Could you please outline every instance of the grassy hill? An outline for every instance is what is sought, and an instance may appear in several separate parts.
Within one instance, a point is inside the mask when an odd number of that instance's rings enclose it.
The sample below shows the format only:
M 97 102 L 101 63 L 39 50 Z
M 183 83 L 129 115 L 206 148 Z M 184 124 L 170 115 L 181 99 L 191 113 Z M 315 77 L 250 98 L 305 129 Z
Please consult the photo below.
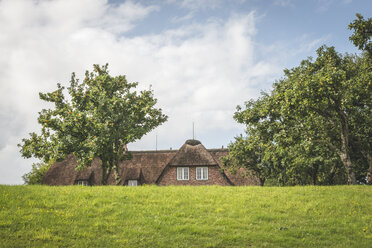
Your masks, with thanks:
M 91 187 L 75 186 L 59 187 L 37 186 L 0 186 L 0 247 L 372 247 L 372 187 L 366 186 L 300 187 L 222 187 L 212 186 L 190 187 L 159 187 L 155 186 L 133 187 Z

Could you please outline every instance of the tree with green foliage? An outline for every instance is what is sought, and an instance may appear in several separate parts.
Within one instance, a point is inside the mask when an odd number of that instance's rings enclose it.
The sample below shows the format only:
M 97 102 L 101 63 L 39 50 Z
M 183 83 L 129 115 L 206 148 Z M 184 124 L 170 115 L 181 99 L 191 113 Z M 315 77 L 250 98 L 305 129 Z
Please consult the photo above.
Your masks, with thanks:
M 360 58 L 358 66 L 361 68 L 359 77 L 359 81 L 368 81 L 369 79 L 369 84 L 371 84 L 371 75 L 372 67 L 371 63 L 372 51 L 372 18 L 364 19 L 362 15 L 357 14 L 357 19 L 348 25 L 349 29 L 354 30 L 354 34 L 349 38 L 353 43 L 357 47 L 364 52 L 364 57 Z M 368 172 L 367 176 L 369 184 L 372 184 L 372 153 L 371 155 L 372 147 L 371 142 L 366 141 L 363 137 L 371 137 L 372 129 L 371 117 L 372 115 L 371 111 L 367 112 L 357 113 L 361 115 L 350 124 L 356 129 L 360 129 L 361 131 L 358 136 L 354 137 L 352 141 L 355 145 L 354 152 L 355 150 L 356 157 L 359 161 L 363 160 L 367 162 L 369 166 Z M 371 91 L 365 91 L 363 98 L 368 99 L 365 103 L 369 105 L 369 110 L 371 110 L 372 99 L 372 95 Z M 367 126 L 361 127 L 358 119 L 368 119 Z M 369 150 L 363 149 L 359 149 L 367 147 Z
M 284 71 L 286 76 L 274 84 L 273 90 L 256 101 L 252 100 L 245 104 L 245 109 L 239 107 L 234 117 L 238 122 L 247 125 L 245 143 L 240 136 L 229 146 L 230 154 L 225 160 L 225 165 L 244 166 L 256 172 L 258 163 L 265 168 L 265 178 L 275 178 L 282 184 L 302 184 L 315 183 L 330 184 L 342 182 L 342 172 L 346 173 L 348 184 L 365 183 L 368 167 L 371 171 L 372 114 L 371 110 L 372 98 L 372 68 L 371 55 L 368 50 L 370 37 L 365 37 L 363 18 L 358 15 L 358 20 L 349 25 L 356 30 L 351 39 L 361 48 L 366 49 L 361 55 L 341 55 L 332 47 L 321 46 L 317 51 L 317 57 L 314 62 L 311 57 L 305 60 L 297 67 Z M 250 157 L 253 150 L 260 153 L 260 161 Z M 359 38 L 358 30 L 363 34 Z
M 351 139 L 354 137 L 359 137 L 366 141 L 367 145 L 369 141 L 357 134 L 366 130 L 352 129 L 351 123 L 354 119 L 362 126 L 368 127 L 371 118 L 362 113 L 369 113 L 371 109 L 368 102 L 370 97 L 364 93 L 371 92 L 370 80 L 359 80 L 360 75 L 364 73 L 358 65 L 361 58 L 354 56 L 347 55 L 343 56 L 337 53 L 333 47 L 322 47 L 317 50 L 318 57 L 313 63 L 311 59 L 302 61 L 301 66 L 285 71 L 285 78 L 278 83 L 274 85 L 274 96 L 276 100 L 281 106 L 281 116 L 283 120 L 292 119 L 304 125 L 301 129 L 304 136 L 307 135 L 312 144 L 323 144 L 336 153 L 339 157 L 347 173 L 349 184 L 356 184 L 357 180 L 355 173 L 355 166 L 351 160 L 350 148 L 352 147 Z M 363 146 L 360 149 L 369 152 L 367 147 Z M 364 115 L 367 119 L 359 118 Z
M 52 165 L 54 161 L 51 161 L 48 163 L 49 164 L 40 162 L 32 164 L 32 170 L 28 173 L 24 174 L 22 177 L 26 185 L 33 185 L 42 184 L 42 179 L 45 174 L 49 169 Z
M 246 125 L 246 137 L 241 136 L 236 137 L 235 141 L 229 145 L 230 155 L 224 158 L 224 164 L 231 169 L 242 166 L 248 168 L 260 181 L 262 186 L 267 181 L 273 182 L 277 185 L 304 185 L 308 184 L 321 185 L 341 183 L 343 170 L 341 163 L 336 160 L 334 152 L 328 150 L 324 144 L 316 144 L 304 135 L 304 125 L 300 122 L 292 118 L 283 118 L 283 117 L 276 98 L 269 94 L 263 94 L 263 96 L 256 100 L 247 101 L 243 110 L 239 105 L 238 110 L 234 115 L 234 119 L 239 123 Z
M 238 106 L 238 110 L 234 115 L 234 119 L 239 123 L 244 124 L 248 122 L 253 125 L 247 125 L 246 131 L 247 137 L 239 136 L 235 138 L 235 142 L 229 145 L 229 156 L 222 158 L 223 163 L 233 172 L 235 171 L 237 167 L 247 167 L 258 179 L 262 187 L 267 179 L 274 173 L 273 169 L 272 161 L 265 156 L 271 148 L 272 150 L 275 145 L 270 141 L 273 139 L 273 135 L 276 131 L 275 123 L 272 123 L 270 119 L 263 119 L 262 116 L 267 116 L 268 114 L 266 106 L 267 95 L 264 95 L 263 97 L 255 101 L 251 100 L 246 103 L 246 109 L 243 114 L 240 106 Z
M 20 145 L 22 156 L 27 158 L 34 157 L 47 164 L 51 161 L 63 160 L 67 155 L 73 153 L 78 161 L 77 169 L 82 169 L 91 164 L 92 160 L 96 157 L 101 158 L 102 178 L 102 184 L 107 184 L 108 178 L 112 171 L 115 176 L 116 183 L 119 184 L 121 180 L 118 166 L 120 161 L 130 159 L 131 156 L 127 149 L 127 144 L 135 141 L 167 120 L 167 116 L 163 114 L 161 109 L 154 107 L 157 102 L 151 89 L 138 92 L 134 91 L 138 83 L 128 83 L 124 75 L 113 77 L 109 75 L 108 64 L 104 66 L 94 65 L 94 72 L 86 71 L 84 80 L 81 84 L 73 72 L 71 79 L 67 98 L 64 94 L 64 88 L 59 83 L 55 92 L 39 94 L 41 99 L 54 104 L 54 109 L 43 109 L 39 114 L 38 121 L 41 126 L 41 134 L 31 133 L 29 139 L 23 139 Z
M 366 21 L 364 18 L 361 14 L 356 14 L 357 19 L 353 21 L 353 22 L 349 24 L 348 28 L 354 30 L 354 34 L 349 37 L 350 41 L 359 49 L 367 52 L 372 55 L 372 43 L 371 39 L 372 35 L 372 18 L 368 18 Z

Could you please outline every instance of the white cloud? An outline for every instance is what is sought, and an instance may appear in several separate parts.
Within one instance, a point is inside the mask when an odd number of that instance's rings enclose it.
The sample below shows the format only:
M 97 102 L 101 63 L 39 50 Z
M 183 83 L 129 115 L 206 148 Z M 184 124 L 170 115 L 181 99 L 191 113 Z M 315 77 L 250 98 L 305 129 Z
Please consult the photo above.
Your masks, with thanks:
M 144 18 L 154 11 L 158 11 L 159 7 L 155 6 L 151 6 L 145 7 L 137 3 L 132 3 L 131 1 L 127 1 L 117 6 L 110 6 L 106 8 L 106 11 L 102 19 L 92 22 L 94 25 L 97 21 L 99 26 L 100 24 L 102 28 L 110 32 L 117 33 L 121 33 L 129 30 L 134 27 L 134 21 L 140 20 Z
M 195 13 L 193 12 L 195 11 L 191 11 L 185 15 L 181 16 L 177 16 L 172 18 L 171 21 L 175 23 L 188 21 L 189 20 L 193 18 Z
M 205 9 L 214 9 L 220 6 L 223 2 L 223 0 L 184 0 L 180 1 L 176 0 L 168 0 L 167 2 L 171 3 L 175 3 L 179 5 L 180 7 L 185 8 L 192 10 Z
M 197 137 L 204 137 L 206 143 L 211 144 L 211 140 L 219 142 L 216 146 L 226 145 L 241 128 L 233 121 L 232 116 L 236 106 L 258 95 L 259 90 L 268 86 L 282 73 L 278 61 L 270 59 L 257 61 L 256 54 L 258 47 L 252 40 L 256 32 L 255 23 L 256 17 L 254 12 L 243 15 L 233 15 L 226 20 L 211 20 L 204 24 L 189 24 L 157 34 L 131 37 L 125 36 L 125 32 L 134 28 L 136 22 L 147 17 L 150 13 L 160 9 L 155 6 L 144 6 L 138 3 L 126 2 L 120 5 L 110 5 L 105 1 L 0 1 L 0 29 L 3 33 L 0 37 L 0 113 L 2 129 L 7 131 L 0 141 L 1 172 L 8 171 L 12 173 L 1 173 L 0 183 L 22 183 L 21 176 L 31 169 L 31 161 L 21 160 L 16 144 L 29 133 L 38 129 L 36 121 L 38 111 L 47 106 L 38 99 L 38 92 L 54 90 L 57 82 L 67 85 L 71 72 L 75 71 L 81 79 L 85 69 L 91 70 L 93 63 L 109 63 L 112 74 L 126 74 L 129 81 L 139 81 L 141 87 L 147 87 L 151 84 L 159 101 L 159 105 L 169 117 L 168 122 L 135 144 L 130 145 L 130 149 L 155 149 L 155 133 L 159 133 L 159 149 L 178 148 L 186 139 L 191 137 L 191 122 L 195 122 Z M 232 136 L 217 139 L 221 133 Z

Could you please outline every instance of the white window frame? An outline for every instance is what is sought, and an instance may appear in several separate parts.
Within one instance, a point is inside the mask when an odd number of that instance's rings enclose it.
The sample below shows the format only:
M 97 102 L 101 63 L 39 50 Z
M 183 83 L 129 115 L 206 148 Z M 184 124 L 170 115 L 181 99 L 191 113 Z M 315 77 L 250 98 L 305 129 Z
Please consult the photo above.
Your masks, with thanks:
M 208 167 L 196 167 L 196 180 L 208 180 Z M 198 178 L 198 173 L 201 176 L 199 177 Z M 199 171 L 200 173 L 197 172 Z
M 89 184 L 87 180 L 78 180 L 77 183 L 77 185 L 84 186 L 88 186 Z
M 190 176 L 189 169 L 189 167 L 177 167 L 177 180 L 181 181 L 185 180 L 189 180 Z
M 138 186 L 138 180 L 128 180 L 128 186 Z

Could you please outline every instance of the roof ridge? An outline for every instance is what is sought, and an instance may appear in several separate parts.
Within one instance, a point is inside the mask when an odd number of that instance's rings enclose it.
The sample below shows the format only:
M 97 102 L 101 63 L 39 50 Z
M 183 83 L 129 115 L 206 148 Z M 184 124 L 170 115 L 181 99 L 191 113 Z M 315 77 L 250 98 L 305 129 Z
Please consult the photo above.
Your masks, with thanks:
M 170 150 L 133 150 L 129 150 L 129 152 L 134 153 L 156 153 L 173 152 L 177 152 L 180 150 L 178 149 L 174 149 Z M 206 148 L 207 151 L 228 151 L 228 148 L 212 148 L 208 149 Z

